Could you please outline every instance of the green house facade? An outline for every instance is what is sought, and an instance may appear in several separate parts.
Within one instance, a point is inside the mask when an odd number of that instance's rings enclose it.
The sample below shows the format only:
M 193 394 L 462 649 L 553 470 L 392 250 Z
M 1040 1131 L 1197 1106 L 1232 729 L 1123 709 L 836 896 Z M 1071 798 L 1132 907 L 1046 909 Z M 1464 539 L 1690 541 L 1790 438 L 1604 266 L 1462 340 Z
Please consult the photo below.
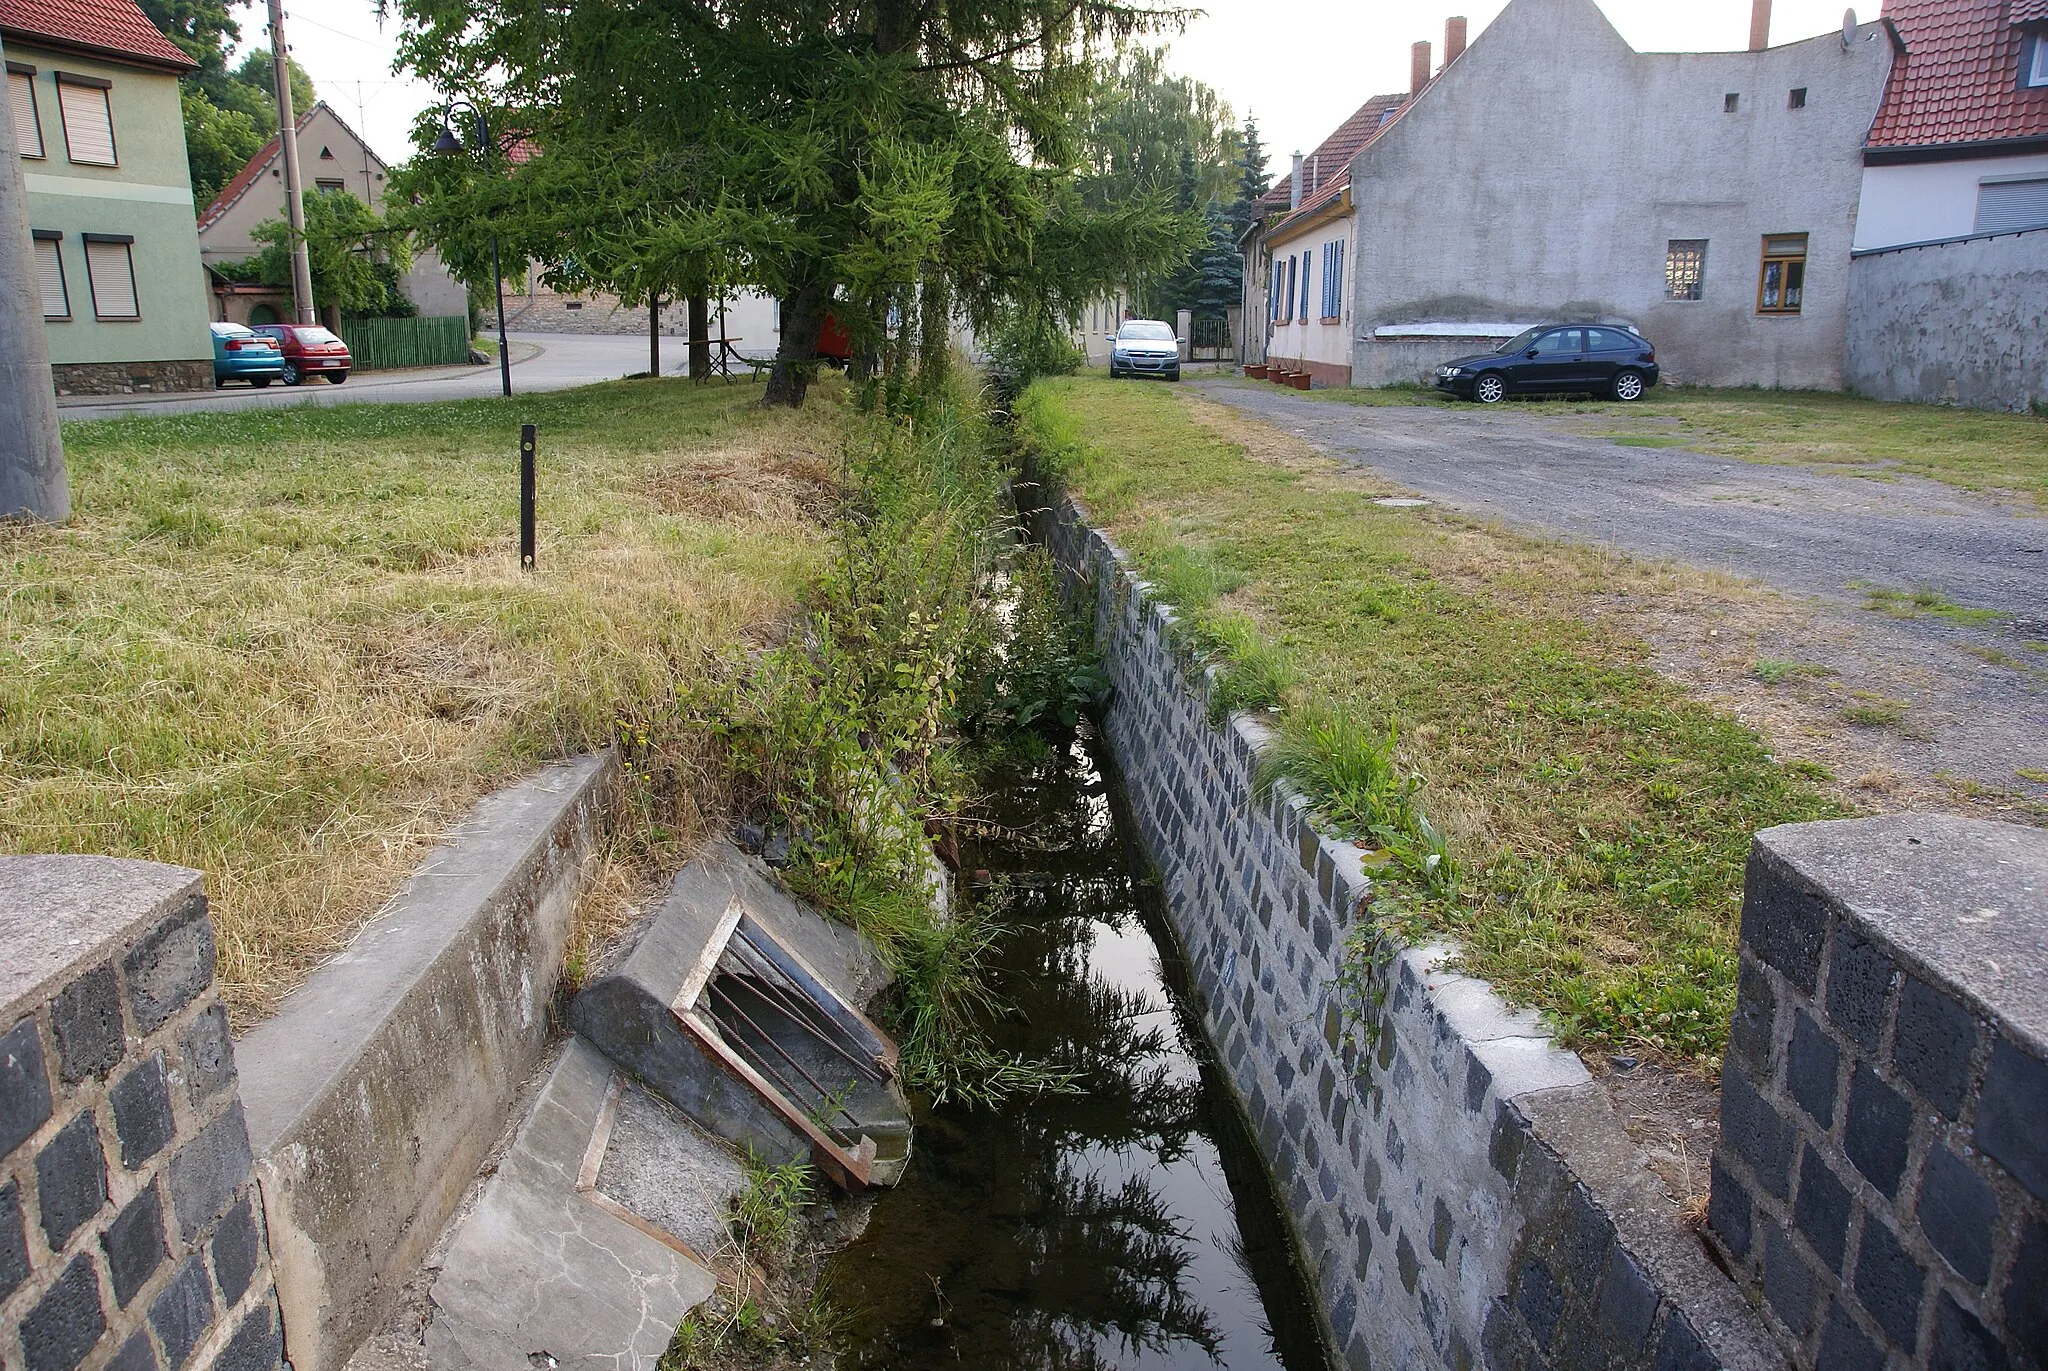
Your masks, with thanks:
M 32 0 L 0 0 L 0 46 L 4 46 L 9 109 L 24 180 L 48 349 L 58 394 L 108 394 L 212 388 L 209 301 L 199 251 L 183 129 L 179 76 L 194 65 L 128 0 L 71 0 L 52 6 Z

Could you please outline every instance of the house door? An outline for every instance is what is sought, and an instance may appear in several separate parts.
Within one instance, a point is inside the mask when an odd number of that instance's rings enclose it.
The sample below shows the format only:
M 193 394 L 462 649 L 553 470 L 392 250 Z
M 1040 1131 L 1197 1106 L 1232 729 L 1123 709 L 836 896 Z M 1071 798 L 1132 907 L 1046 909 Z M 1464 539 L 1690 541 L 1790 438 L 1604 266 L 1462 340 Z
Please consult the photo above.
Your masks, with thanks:
M 274 325 L 283 322 L 278 312 L 270 303 L 260 301 L 251 308 L 249 322 L 252 327 L 262 325 Z

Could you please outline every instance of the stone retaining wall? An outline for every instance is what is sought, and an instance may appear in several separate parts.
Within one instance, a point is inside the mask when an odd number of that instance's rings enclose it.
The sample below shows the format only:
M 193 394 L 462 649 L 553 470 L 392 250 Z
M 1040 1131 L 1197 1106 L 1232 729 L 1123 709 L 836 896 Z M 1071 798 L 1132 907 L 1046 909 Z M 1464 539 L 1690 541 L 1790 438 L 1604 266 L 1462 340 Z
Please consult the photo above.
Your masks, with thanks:
M 1253 778 L 1265 730 L 1244 717 L 1213 725 L 1201 670 L 1173 632 L 1174 619 L 1070 500 L 1032 518 L 1074 589 L 1093 599 L 1099 646 L 1116 691 L 1104 724 L 1200 995 L 1202 1018 L 1251 1121 L 1302 1246 L 1336 1354 L 1349 1368 L 1642 1368 L 1783 1367 L 1783 1356 L 1733 1281 L 1717 1269 L 1627 1138 L 1602 1088 L 1574 1055 L 1554 1047 L 1532 1014 L 1508 1009 L 1484 983 L 1445 969 L 1448 949 L 1375 947 L 1347 987 L 1347 939 L 1359 934 L 1370 885 L 1354 847 L 1318 833 L 1301 801 L 1282 788 L 1260 800 Z
M 187 361 L 76 363 L 54 364 L 52 368 L 55 391 L 58 396 L 77 396 L 199 391 L 215 388 L 211 360 Z
M 262 1212 L 257 1200 L 226 1014 L 213 991 L 214 937 L 199 873 L 176 867 L 95 857 L 0 858 L 0 1160 L 0 1366 L 34 1371 L 270 1370 L 280 1366 L 282 1347 Z
M 1746 884 L 1738 1011 L 1725 1062 L 1721 1141 L 1713 1157 L 1710 1220 L 1717 1236 L 1801 1368 L 1870 1368 L 1908 1363 L 1956 1368 L 2035 1367 L 2048 1357 L 2048 835 L 2035 829 L 1941 816 L 1903 815 L 1769 829 L 1756 836 Z

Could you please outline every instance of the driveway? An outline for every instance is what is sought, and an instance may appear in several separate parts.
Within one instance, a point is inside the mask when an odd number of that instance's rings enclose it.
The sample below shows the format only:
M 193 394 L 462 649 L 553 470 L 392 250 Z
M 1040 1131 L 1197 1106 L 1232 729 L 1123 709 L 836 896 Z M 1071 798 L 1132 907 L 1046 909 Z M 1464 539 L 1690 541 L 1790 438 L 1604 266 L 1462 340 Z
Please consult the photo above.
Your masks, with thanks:
M 135 414 L 172 414 L 298 404 L 403 403 L 495 396 L 500 394 L 501 376 L 495 360 L 490 365 L 358 373 L 341 386 L 309 383 L 298 387 L 271 386 L 260 391 L 246 386 L 168 396 L 73 397 L 58 401 L 64 420 L 100 419 Z M 647 341 L 644 335 L 545 334 L 510 332 L 514 394 L 565 389 L 617 378 L 647 369 Z M 661 350 L 664 374 L 682 374 L 687 342 L 683 338 L 663 336 Z
M 1762 645 L 1780 656 L 1833 667 L 1844 681 L 1911 703 L 1913 724 L 1886 754 L 1925 776 L 1956 775 L 2042 800 L 2048 790 L 2017 773 L 2048 773 L 2048 652 L 2037 645 L 2048 643 L 2048 520 L 2028 509 L 1913 477 L 1882 481 L 1663 448 L 1632 447 L 1570 432 L 1539 405 L 1495 409 L 1347 405 L 1237 378 L 1186 383 L 1193 389 L 1305 439 L 1322 452 L 1457 509 L 1531 531 L 1733 574 L 1799 597 L 1819 630 L 1800 641 Z M 1924 614 L 1904 620 L 1870 610 L 1871 588 L 1936 591 L 1949 602 L 1990 616 Z

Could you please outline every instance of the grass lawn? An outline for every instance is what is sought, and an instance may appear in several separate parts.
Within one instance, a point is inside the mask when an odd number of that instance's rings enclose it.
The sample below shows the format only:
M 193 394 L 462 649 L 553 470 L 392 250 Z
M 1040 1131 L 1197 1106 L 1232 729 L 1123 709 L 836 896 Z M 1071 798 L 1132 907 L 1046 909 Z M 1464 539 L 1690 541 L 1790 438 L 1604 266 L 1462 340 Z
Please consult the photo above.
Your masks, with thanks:
M 839 406 L 828 390 L 800 417 L 751 408 L 752 391 L 674 383 L 619 383 L 556 395 L 424 405 L 301 407 L 67 425 L 65 435 L 76 513 L 68 527 L 0 529 L 0 851 L 97 853 L 170 861 L 206 871 L 220 938 L 221 989 L 242 1021 L 261 1014 L 371 915 L 440 832 L 479 795 L 537 763 L 611 741 L 621 711 L 662 698 L 714 648 L 773 631 L 810 564 L 834 486 Z M 521 421 L 540 425 L 540 570 L 523 574 L 517 566 L 517 436 Z
M 1988 412 L 1918 404 L 1890 403 L 1825 392 L 1659 387 L 1635 404 L 1553 399 L 1510 402 L 1512 412 L 1571 419 L 1579 430 L 1635 447 L 1676 447 L 1760 462 L 1812 465 L 1862 476 L 1917 475 L 1968 490 L 2012 494 L 2048 509 L 2048 416 Z M 1444 405 L 1460 403 L 1418 386 L 1380 389 L 1334 389 L 1310 393 L 1339 403 L 1370 405 Z
M 1455 899 L 1417 904 L 1418 932 L 1455 937 L 1469 969 L 1552 1015 L 1571 1043 L 1717 1062 L 1732 1007 L 1743 866 L 1751 833 L 1764 826 L 1845 812 L 1796 769 L 1775 761 L 1755 734 L 1652 672 L 1641 641 L 1601 625 L 1600 608 L 1627 597 L 1682 596 L 1686 573 L 1529 538 L 1437 510 L 1389 508 L 1332 464 L 1256 449 L 1264 426 L 1173 390 L 1071 378 L 1038 383 L 1019 404 L 1025 440 L 1064 469 L 1070 487 L 1176 605 L 1293 713 L 1334 701 L 1370 727 L 1398 726 L 1397 761 L 1425 781 L 1416 799 L 1465 872 Z

